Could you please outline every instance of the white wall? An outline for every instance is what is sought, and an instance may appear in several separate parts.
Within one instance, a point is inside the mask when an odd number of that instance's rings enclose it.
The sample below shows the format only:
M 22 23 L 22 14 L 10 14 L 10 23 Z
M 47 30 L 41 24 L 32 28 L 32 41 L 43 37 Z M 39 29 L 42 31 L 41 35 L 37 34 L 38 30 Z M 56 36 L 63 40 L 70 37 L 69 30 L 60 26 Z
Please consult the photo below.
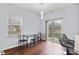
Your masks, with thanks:
M 23 9 L 15 7 L 15 6 L 8 4 L 0 4 L 0 50 L 2 50 L 16 46 L 18 42 L 16 41 L 18 40 L 17 37 L 9 38 L 8 37 L 7 30 L 8 32 L 7 28 L 8 30 L 7 23 L 7 14 L 13 14 L 11 15 L 21 16 L 23 18 L 23 22 L 22 33 L 24 34 L 28 34 L 26 35 L 31 34 L 32 34 L 40 32 L 40 21 L 41 23 L 39 16 L 31 12 L 23 10 Z
M 40 27 L 41 25 L 40 30 L 42 34 L 42 40 L 46 40 L 46 36 L 45 33 L 46 35 L 45 30 L 45 20 L 41 20 L 41 22 Z
M 62 17 L 63 17 L 62 21 L 63 19 L 62 24 L 63 32 L 67 34 L 68 38 L 74 40 L 75 38 L 75 36 L 78 32 L 78 22 L 77 24 L 78 20 L 78 9 L 77 5 L 71 5 L 73 6 L 69 6 L 63 9 L 53 12 L 47 14 L 46 16 L 46 20 L 48 20 Z
M 77 4 L 78 10 L 77 9 L 78 13 L 78 23 L 77 21 L 78 25 L 79 25 L 79 4 Z M 79 34 L 79 26 L 78 27 L 78 36 Z

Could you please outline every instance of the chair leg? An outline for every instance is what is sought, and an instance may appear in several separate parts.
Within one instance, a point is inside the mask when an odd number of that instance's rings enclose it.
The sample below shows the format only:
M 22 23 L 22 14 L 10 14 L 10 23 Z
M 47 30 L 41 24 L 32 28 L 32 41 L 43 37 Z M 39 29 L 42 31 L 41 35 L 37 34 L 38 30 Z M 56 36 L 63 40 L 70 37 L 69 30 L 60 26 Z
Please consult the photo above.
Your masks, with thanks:
M 36 43 L 35 41 L 34 44 L 34 48 L 36 44 Z
M 19 46 L 19 40 L 18 42 L 18 48 Z
M 21 42 L 18 42 L 18 47 L 22 46 L 21 45 Z
M 26 42 L 26 46 L 28 47 L 28 42 Z
M 70 55 L 68 48 L 67 49 L 67 55 Z

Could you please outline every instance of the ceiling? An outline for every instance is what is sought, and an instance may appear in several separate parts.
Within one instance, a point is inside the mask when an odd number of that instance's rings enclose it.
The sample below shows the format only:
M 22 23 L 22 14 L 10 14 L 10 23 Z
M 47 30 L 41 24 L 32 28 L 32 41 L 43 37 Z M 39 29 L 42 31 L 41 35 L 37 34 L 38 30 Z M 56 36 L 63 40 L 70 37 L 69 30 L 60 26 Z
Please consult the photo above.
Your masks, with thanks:
M 52 11 L 58 10 L 62 8 L 64 8 L 73 4 L 74 3 L 14 3 L 12 4 L 18 7 L 22 8 L 31 12 L 33 12 L 37 14 L 40 14 L 40 11 L 43 10 L 45 14 L 49 12 L 54 12 Z

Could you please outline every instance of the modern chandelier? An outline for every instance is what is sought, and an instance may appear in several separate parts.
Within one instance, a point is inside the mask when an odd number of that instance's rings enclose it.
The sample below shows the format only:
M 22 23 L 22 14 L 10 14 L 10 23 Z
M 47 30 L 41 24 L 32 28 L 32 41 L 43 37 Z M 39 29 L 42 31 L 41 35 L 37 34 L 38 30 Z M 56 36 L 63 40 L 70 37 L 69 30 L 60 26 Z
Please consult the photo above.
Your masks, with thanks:
M 41 3 L 40 4 L 41 6 L 40 17 L 42 21 L 44 18 L 44 14 L 43 5 L 45 4 Z

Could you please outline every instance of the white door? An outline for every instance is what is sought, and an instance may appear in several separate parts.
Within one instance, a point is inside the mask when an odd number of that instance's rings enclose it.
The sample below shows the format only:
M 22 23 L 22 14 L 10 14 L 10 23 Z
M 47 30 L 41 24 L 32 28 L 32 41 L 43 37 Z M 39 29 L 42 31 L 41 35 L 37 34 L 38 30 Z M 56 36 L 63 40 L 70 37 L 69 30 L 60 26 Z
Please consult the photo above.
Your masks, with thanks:
M 52 20 L 47 22 L 47 40 L 55 43 L 59 43 L 59 36 L 61 36 L 61 27 L 62 29 L 61 25 L 62 21 L 61 19 L 57 20 Z

